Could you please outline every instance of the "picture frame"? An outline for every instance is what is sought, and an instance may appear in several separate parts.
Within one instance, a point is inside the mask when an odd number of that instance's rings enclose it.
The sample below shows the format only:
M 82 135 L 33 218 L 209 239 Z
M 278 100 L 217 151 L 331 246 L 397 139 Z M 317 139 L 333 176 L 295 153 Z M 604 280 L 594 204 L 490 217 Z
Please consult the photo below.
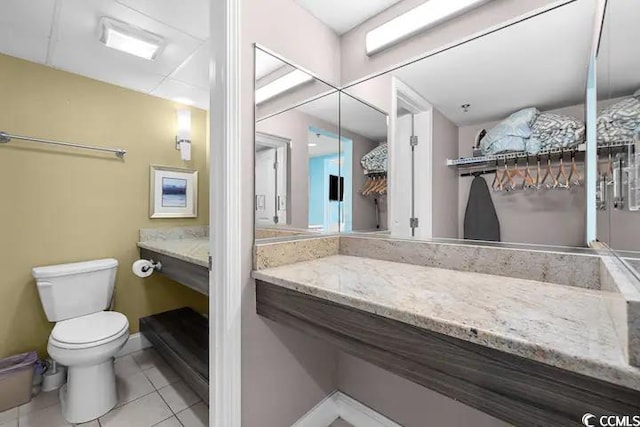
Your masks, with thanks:
M 197 217 L 198 209 L 198 171 L 189 169 L 156 165 L 150 165 L 150 218 L 193 218 Z

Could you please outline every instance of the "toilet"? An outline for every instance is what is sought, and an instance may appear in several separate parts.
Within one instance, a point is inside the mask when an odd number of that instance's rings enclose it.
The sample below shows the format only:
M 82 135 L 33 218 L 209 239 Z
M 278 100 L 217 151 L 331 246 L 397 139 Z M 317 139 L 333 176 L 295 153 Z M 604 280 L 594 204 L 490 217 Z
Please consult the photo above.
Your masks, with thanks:
M 68 367 L 68 381 L 60 390 L 60 399 L 63 415 L 68 422 L 76 424 L 93 420 L 109 412 L 117 403 L 116 386 L 114 368 L 114 357 L 122 348 L 128 340 L 128 320 L 123 314 L 112 311 L 106 311 L 110 305 L 114 288 L 118 261 L 114 259 L 103 259 L 90 261 L 33 268 L 32 273 L 36 281 L 41 302 L 48 320 L 56 323 L 49 337 L 47 349 L 50 357 L 60 364 Z

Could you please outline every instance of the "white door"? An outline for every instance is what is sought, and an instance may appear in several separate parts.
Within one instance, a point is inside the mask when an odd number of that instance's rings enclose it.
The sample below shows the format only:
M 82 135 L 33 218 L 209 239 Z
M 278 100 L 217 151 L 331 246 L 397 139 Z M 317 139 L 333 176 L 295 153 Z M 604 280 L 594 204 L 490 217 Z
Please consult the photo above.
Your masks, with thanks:
M 393 112 L 391 116 L 389 152 L 390 164 L 389 171 L 390 189 L 389 204 L 390 231 L 393 236 L 426 239 L 432 238 L 432 116 L 433 112 L 431 105 L 418 94 L 394 77 L 393 82 Z M 416 144 L 412 146 L 412 137 L 415 137 Z M 412 218 L 416 219 L 412 226 Z
M 276 156 L 277 150 L 274 148 L 266 148 L 256 152 L 255 162 L 256 166 L 256 173 L 255 192 L 256 226 L 266 226 L 276 224 L 277 212 L 276 208 L 277 198 L 276 188 L 277 180 L 276 170 L 274 166 L 276 163 Z
M 288 167 L 287 160 L 287 154 L 288 146 L 281 146 L 276 149 L 276 201 L 278 221 L 279 224 L 287 224 L 287 174 Z

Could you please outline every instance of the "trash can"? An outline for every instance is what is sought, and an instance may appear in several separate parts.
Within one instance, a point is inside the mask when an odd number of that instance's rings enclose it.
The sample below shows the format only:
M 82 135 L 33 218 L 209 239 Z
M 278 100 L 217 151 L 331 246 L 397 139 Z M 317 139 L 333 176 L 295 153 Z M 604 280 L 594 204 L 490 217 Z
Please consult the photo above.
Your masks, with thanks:
M 0 360 L 0 412 L 31 401 L 31 393 L 34 370 L 34 366 L 38 359 L 37 352 L 29 352 L 12 356 Z

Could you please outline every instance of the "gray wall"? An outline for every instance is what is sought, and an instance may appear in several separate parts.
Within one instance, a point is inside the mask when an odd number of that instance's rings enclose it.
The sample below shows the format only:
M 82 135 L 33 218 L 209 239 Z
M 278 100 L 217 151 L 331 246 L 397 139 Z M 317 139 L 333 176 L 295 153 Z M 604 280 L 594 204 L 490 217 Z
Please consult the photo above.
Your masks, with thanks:
M 505 427 L 509 425 L 491 416 L 416 384 L 350 355 L 340 352 L 337 380 L 339 389 L 344 393 L 360 401 L 405 427 L 465 427 L 469 426 L 482 427 Z
M 424 2 L 424 0 L 404 0 L 392 6 L 380 14 L 370 19 L 342 36 L 341 40 L 342 54 L 342 85 L 375 73 L 381 72 L 391 67 L 453 42 L 529 12 L 536 9 L 555 2 L 555 0 L 495 0 L 491 2 L 408 40 L 392 48 L 368 57 L 365 50 L 365 36 L 368 31 L 403 13 Z
M 254 282 L 250 277 L 252 265 L 253 231 L 254 163 L 253 43 L 258 42 L 278 52 L 308 69 L 335 81 L 339 81 L 340 57 L 338 37 L 291 0 L 241 0 L 241 93 L 242 127 L 241 141 L 242 149 L 242 187 L 241 202 L 243 207 L 242 226 L 242 253 L 243 281 L 237 285 L 242 287 L 243 298 L 242 317 L 242 425 L 246 427 L 278 427 L 289 426 L 316 404 L 335 388 L 336 353 L 331 347 L 324 343 L 271 323 L 256 315 Z
M 585 186 L 573 187 L 570 191 L 559 189 L 554 190 L 528 191 L 519 190 L 508 192 L 491 192 L 492 198 L 500 223 L 502 241 L 507 242 L 581 247 L 585 246 L 586 213 L 585 208 Z M 459 128 L 459 157 L 471 157 L 476 135 L 482 129 L 488 130 L 499 122 L 491 122 Z M 459 237 L 463 238 L 463 223 L 472 177 L 459 177 L 459 192 L 458 229 Z M 584 107 L 580 105 L 550 111 L 556 113 L 569 115 L 584 120 Z M 490 189 L 494 174 L 483 175 Z M 584 175 L 580 164 L 580 173 Z
M 446 159 L 458 158 L 458 128 L 434 107 L 433 112 L 433 145 L 432 149 L 433 159 L 432 177 L 433 175 L 432 227 L 433 237 L 444 238 L 458 238 L 458 224 L 457 220 L 458 210 L 458 175 L 456 169 L 446 166 Z
M 349 131 L 343 130 L 341 135 L 349 138 L 353 141 L 352 172 L 352 207 L 353 211 L 352 228 L 354 231 L 363 230 L 374 230 L 376 226 L 375 204 L 372 198 L 363 196 L 360 192 L 366 182 L 366 178 L 360 161 L 362 157 L 377 146 L 378 142 L 372 141 L 362 136 Z M 386 217 L 381 218 L 381 229 L 386 229 Z

